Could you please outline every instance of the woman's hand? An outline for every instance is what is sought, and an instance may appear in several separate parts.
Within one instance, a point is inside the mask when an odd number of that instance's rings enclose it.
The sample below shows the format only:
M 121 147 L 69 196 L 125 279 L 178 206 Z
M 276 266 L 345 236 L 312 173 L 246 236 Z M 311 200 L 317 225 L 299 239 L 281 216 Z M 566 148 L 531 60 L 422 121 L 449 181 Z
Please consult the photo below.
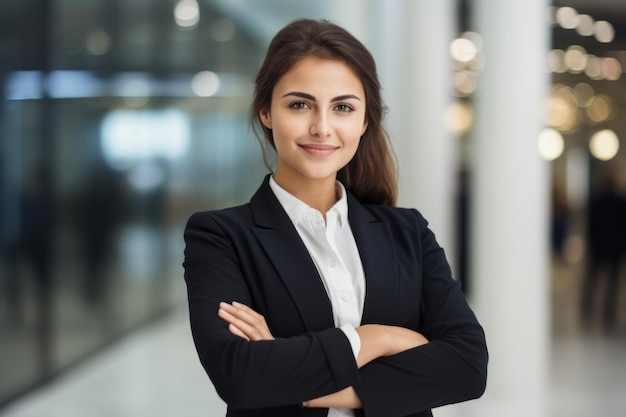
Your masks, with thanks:
M 348 387 L 340 391 L 308 401 L 303 402 L 301 406 L 308 408 L 341 408 L 360 409 L 363 407 L 360 399 L 353 388 L 354 387 Z
M 429 343 L 428 339 L 420 333 L 409 329 L 397 326 L 374 324 L 368 324 L 355 328 L 361 340 L 361 349 L 357 358 L 357 365 L 359 368 L 380 357 L 394 355 L 402 352 Z
M 258 313 L 251 308 L 243 304 L 236 302 L 229 304 L 222 301 L 218 312 L 218 316 L 229 324 L 229 330 L 234 334 L 248 341 L 271 340 L 275 340 L 269 329 L 265 320 L 264 316 Z

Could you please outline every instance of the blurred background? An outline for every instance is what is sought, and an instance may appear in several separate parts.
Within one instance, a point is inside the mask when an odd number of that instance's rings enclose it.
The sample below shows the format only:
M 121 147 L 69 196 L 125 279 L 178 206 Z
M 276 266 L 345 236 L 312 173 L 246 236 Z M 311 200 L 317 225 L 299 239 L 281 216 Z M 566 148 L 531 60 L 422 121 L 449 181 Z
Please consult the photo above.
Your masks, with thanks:
M 475 404 L 444 407 L 438 415 L 513 415 L 519 401 L 526 416 L 624 416 L 623 388 L 626 383 L 626 202 L 626 150 L 626 3 L 620 0 L 490 1 L 486 0 L 396 1 L 180 0 L 5 0 L 0 3 L 0 416 L 97 415 L 223 415 L 225 410 L 202 371 L 194 351 L 185 316 L 186 290 L 182 276 L 183 228 L 190 213 L 247 202 L 266 172 L 258 144 L 247 126 L 254 77 L 271 37 L 296 17 L 327 18 L 345 26 L 369 47 L 377 61 L 389 111 L 386 122 L 400 162 L 401 205 L 422 209 L 449 255 L 455 274 L 485 325 L 493 358 L 489 394 Z M 97 401 L 109 389 L 116 394 Z

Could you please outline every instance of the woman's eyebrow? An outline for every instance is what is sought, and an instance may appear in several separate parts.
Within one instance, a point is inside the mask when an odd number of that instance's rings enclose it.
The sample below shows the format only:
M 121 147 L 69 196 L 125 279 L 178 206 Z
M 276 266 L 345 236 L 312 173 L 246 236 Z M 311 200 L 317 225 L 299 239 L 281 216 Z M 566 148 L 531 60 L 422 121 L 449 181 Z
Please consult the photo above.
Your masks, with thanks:
M 281 98 L 292 96 L 298 97 L 313 101 L 317 101 L 315 97 L 309 94 L 302 92 L 292 91 L 282 96 Z M 345 94 L 347 95 L 343 95 L 335 97 L 330 101 L 332 102 L 343 101 L 349 99 L 355 99 L 360 101 L 360 98 L 358 96 L 351 94 Z
M 332 99 L 332 102 L 341 101 L 343 101 L 349 99 L 355 99 L 361 101 L 359 97 L 355 95 L 351 94 L 348 94 L 344 95 L 338 96 Z
M 301 92 L 293 91 L 282 96 L 281 98 L 287 97 L 289 96 L 293 96 L 302 98 L 307 99 L 312 101 L 316 101 L 316 98 L 313 96 L 309 94 Z

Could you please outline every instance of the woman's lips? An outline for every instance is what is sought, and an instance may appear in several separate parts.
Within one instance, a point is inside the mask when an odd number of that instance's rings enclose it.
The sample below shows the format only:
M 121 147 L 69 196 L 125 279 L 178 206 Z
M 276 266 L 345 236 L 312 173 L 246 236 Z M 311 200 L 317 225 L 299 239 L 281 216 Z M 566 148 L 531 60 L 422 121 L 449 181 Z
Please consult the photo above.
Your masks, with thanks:
M 335 152 L 338 148 L 337 146 L 322 144 L 304 144 L 299 146 L 309 154 L 316 157 L 325 157 L 329 156 Z

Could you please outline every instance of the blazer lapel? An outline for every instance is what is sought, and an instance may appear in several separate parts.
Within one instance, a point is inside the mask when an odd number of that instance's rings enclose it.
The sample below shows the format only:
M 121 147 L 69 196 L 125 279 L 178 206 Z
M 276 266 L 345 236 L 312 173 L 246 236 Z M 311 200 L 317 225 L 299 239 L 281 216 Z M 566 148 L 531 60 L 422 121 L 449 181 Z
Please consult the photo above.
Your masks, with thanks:
M 269 185 L 269 174 L 251 200 L 252 212 L 256 223 L 253 232 L 268 257 L 276 269 L 299 311 L 307 331 L 318 331 L 334 326 L 332 308 L 319 274 L 305 246 L 286 213 L 275 196 Z
M 366 293 L 362 320 L 362 324 L 373 323 L 392 323 L 398 290 L 398 272 L 394 241 L 387 223 L 375 217 L 348 192 L 349 222 L 358 247 L 364 271 L 366 283 Z

